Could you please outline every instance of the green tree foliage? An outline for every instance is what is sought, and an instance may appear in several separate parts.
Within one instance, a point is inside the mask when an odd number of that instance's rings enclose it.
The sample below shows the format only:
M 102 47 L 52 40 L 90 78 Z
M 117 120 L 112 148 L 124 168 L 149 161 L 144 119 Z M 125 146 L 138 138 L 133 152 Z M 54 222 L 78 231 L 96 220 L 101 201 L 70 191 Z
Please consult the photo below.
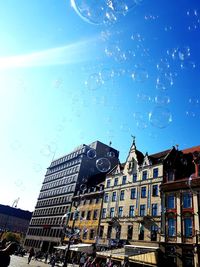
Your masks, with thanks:
M 18 233 L 8 232 L 4 232 L 1 239 L 6 239 L 8 241 L 15 242 L 19 242 L 20 244 L 21 239 L 21 235 Z

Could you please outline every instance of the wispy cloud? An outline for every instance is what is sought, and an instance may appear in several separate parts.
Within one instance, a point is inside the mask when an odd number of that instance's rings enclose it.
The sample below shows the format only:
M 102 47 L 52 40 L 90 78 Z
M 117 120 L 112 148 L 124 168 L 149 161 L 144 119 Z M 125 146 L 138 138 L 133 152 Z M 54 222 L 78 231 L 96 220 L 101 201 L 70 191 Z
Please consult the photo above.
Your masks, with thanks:
M 93 38 L 87 40 L 81 41 L 64 46 L 54 48 L 40 51 L 27 54 L 13 56 L 7 57 L 0 57 L 0 69 L 15 68 L 24 67 L 47 66 L 56 65 L 69 64 L 73 64 L 88 61 L 94 59 L 95 54 L 97 50 L 97 46 L 96 45 L 98 38 Z

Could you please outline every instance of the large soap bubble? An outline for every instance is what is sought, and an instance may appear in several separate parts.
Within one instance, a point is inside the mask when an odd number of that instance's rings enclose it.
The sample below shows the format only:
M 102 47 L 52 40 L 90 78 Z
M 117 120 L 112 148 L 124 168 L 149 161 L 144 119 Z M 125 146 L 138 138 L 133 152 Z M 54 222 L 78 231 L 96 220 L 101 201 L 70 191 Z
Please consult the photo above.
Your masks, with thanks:
M 96 166 L 99 171 L 102 172 L 106 172 L 110 170 L 111 166 L 111 165 L 110 161 L 106 158 L 99 158 L 96 162 Z
M 111 23 L 116 22 L 119 17 L 119 15 L 125 15 L 129 10 L 133 8 L 141 2 L 141 0 L 88 0 L 71 0 L 71 4 L 74 9 L 79 16 L 84 20 L 89 23 L 96 24 L 100 24 Z

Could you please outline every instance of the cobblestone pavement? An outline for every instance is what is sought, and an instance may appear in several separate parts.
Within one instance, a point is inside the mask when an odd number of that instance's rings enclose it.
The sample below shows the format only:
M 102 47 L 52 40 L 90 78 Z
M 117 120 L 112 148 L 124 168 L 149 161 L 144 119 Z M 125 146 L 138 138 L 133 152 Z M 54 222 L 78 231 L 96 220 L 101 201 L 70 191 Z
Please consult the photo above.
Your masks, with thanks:
M 9 267 L 30 267 L 28 266 L 33 267 L 50 267 L 50 265 L 39 261 L 31 260 L 30 264 L 26 263 L 28 262 L 28 257 L 26 256 L 22 257 L 13 255 L 12 257 L 11 255 L 11 261 Z
M 36 261 L 33 259 L 28 265 L 27 261 L 28 263 L 28 256 L 21 257 L 19 256 L 12 255 L 11 257 L 11 261 L 9 267 L 48 267 L 52 266 L 41 261 Z M 79 267 L 78 265 L 74 265 L 74 266 L 71 264 L 66 265 L 69 267 Z M 63 265 L 61 264 L 56 264 L 56 266 L 60 267 Z

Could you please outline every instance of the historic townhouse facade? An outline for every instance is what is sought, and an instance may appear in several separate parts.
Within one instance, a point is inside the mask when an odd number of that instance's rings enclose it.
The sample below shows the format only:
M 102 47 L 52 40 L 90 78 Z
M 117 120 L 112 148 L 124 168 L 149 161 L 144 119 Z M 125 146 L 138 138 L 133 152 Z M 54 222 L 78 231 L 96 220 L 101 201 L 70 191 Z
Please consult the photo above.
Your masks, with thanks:
M 162 266 L 169 266 L 188 267 L 199 266 L 200 262 L 199 260 L 200 242 L 199 236 L 200 232 L 200 209 L 199 211 L 200 203 L 200 146 L 181 151 L 176 150 L 165 164 L 166 171 L 164 174 L 163 184 L 161 185 L 162 207 L 163 205 L 162 220 L 162 227 L 160 248 L 163 255 Z
M 72 209 L 69 218 L 68 227 L 72 227 L 77 230 L 79 234 L 74 236 L 74 240 L 78 239 L 81 243 L 92 244 L 98 245 L 98 237 L 100 233 L 100 222 L 102 207 L 102 203 L 104 191 L 104 187 L 105 175 L 103 174 L 94 176 L 95 184 L 93 182 L 93 185 L 89 183 L 86 189 L 82 192 L 79 191 L 73 198 Z M 66 235 L 65 241 L 68 241 L 68 237 Z M 101 183 L 97 182 L 101 181 Z
M 100 226 L 101 230 L 101 234 L 99 243 L 103 246 L 107 247 L 118 246 L 122 244 L 128 244 L 134 246 L 141 246 L 146 247 L 153 246 L 158 247 L 160 229 L 161 225 L 161 203 L 159 187 L 163 179 L 163 162 L 168 157 L 172 150 L 167 150 L 162 152 L 150 155 L 146 154 L 145 156 L 139 151 L 136 149 L 135 140 L 134 140 L 129 152 L 126 162 L 122 165 L 118 164 L 106 177 L 101 222 Z
M 119 152 L 111 147 L 100 142 L 96 141 L 88 145 L 83 144 L 70 153 L 53 161 L 47 170 L 39 195 L 35 209 L 33 213 L 27 233 L 25 243 L 26 248 L 34 247 L 39 250 L 46 251 L 51 251 L 55 245 L 59 244 L 63 235 L 63 230 L 62 219 L 63 215 L 70 211 L 72 202 L 72 198 L 79 189 L 81 184 L 86 183 L 90 178 L 90 177 L 102 172 L 106 173 L 109 169 L 114 167 L 118 162 L 118 158 Z

